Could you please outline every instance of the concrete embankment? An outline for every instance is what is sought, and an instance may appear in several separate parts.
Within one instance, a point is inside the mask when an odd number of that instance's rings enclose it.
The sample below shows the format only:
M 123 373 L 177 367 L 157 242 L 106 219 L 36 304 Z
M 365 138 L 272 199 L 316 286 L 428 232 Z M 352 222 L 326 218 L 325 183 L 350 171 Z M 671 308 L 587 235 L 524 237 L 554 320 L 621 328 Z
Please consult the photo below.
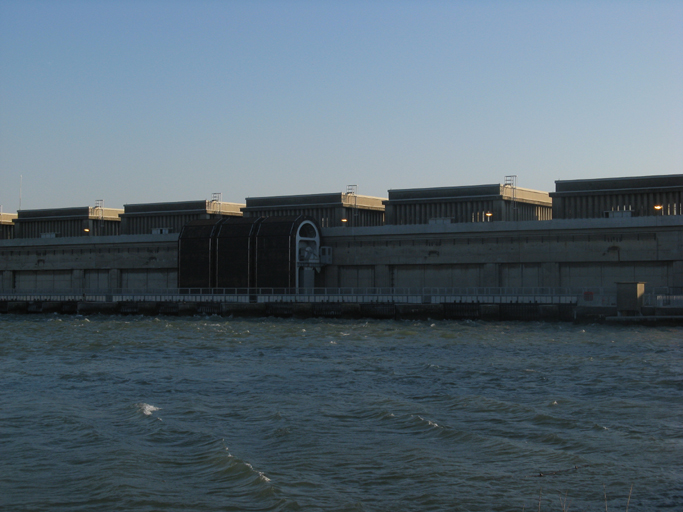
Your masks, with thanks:
M 468 303 L 414 304 L 374 303 L 333 303 L 279 302 L 257 303 L 194 302 L 138 301 L 110 302 L 63 301 L 1 301 L 0 313 L 28 314 L 47 313 L 92 315 L 98 314 L 113 315 L 166 315 L 175 316 L 212 315 L 246 317 L 297 317 L 399 319 L 452 319 L 513 320 L 573 321 L 577 319 L 577 308 L 571 304 L 484 304 Z

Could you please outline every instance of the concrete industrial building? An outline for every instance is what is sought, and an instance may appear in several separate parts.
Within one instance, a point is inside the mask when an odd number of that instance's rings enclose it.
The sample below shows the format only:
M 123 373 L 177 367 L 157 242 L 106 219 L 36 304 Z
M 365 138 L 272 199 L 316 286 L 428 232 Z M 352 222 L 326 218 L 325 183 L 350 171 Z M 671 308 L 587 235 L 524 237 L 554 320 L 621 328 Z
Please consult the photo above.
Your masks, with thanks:
M 134 204 L 126 204 L 121 215 L 121 235 L 159 234 L 180 233 L 184 225 L 195 220 L 203 220 L 216 219 L 228 216 L 242 216 L 241 209 L 246 205 L 242 204 L 222 202 L 217 198 L 210 201 L 204 200 L 173 202 Z
M 314 278 L 316 287 L 525 287 L 564 286 L 602 288 L 614 291 L 618 281 L 645 281 L 648 287 L 683 288 L 683 216 L 619 219 L 557 220 L 545 222 L 521 222 L 392 226 L 360 228 L 320 228 L 320 245 L 330 248 L 328 262 Z M 85 238 L 0 240 L 1 291 L 140 289 L 175 289 L 178 285 L 178 234 L 161 235 L 126 235 Z
M 386 221 L 385 225 L 400 225 L 442 223 L 458 223 L 537 220 L 548 220 L 552 218 L 552 202 L 548 193 L 509 185 L 494 184 L 486 185 L 429 188 L 389 190 L 389 199 L 384 201 Z
M 331 227 L 342 226 L 357 227 L 380 226 L 384 224 L 384 211 L 383 198 L 359 195 L 352 193 L 338 193 L 285 196 L 261 197 L 246 198 L 246 207 L 242 209 L 245 217 L 289 216 L 305 215 L 310 216 L 322 227 Z
M 387 203 L 387 225 L 362 226 L 361 222 L 376 222 L 353 212 L 363 209 L 367 215 L 383 215 L 381 198 L 373 198 L 364 210 L 362 196 L 343 194 L 248 199 L 244 218 L 235 217 L 236 207 L 222 210 L 222 220 L 207 201 L 190 208 L 174 203 L 128 206 L 129 219 L 161 218 L 158 224 L 142 223 L 129 227 L 134 234 L 99 236 L 93 233 L 105 216 L 92 215 L 91 209 L 67 209 L 30 215 L 4 216 L 6 226 L 14 221 L 31 227 L 34 238 L 0 239 L 0 292 L 10 295 L 51 291 L 100 291 L 105 298 L 113 290 L 177 290 L 179 281 L 179 233 L 170 231 L 188 210 L 209 217 L 195 221 L 213 225 L 237 223 L 251 234 L 254 226 L 278 225 L 281 244 L 264 231 L 253 237 L 230 231 L 210 236 L 217 242 L 225 239 L 224 255 L 238 250 L 228 239 L 242 238 L 244 248 L 254 247 L 257 253 L 239 261 L 225 257 L 216 270 L 215 288 L 228 287 L 239 281 L 229 274 L 245 266 L 253 271 L 253 260 L 269 272 L 280 267 L 269 261 L 274 246 L 289 259 L 287 286 L 308 291 L 311 287 L 335 289 L 460 289 L 481 287 L 525 289 L 575 287 L 615 294 L 620 282 L 646 282 L 645 291 L 660 287 L 679 294 L 683 287 L 683 220 L 675 189 L 681 176 L 653 178 L 662 195 L 653 194 L 651 203 L 662 202 L 660 215 L 620 216 L 519 221 L 507 220 L 495 221 L 496 211 L 503 219 L 514 210 L 503 185 L 390 191 Z M 282 247 L 297 247 L 302 240 L 309 245 L 312 240 L 291 238 L 292 229 L 283 224 L 287 212 L 307 210 L 316 228 L 315 248 L 319 249 L 318 260 L 302 259 Z M 614 188 L 604 180 L 577 180 L 572 191 L 558 181 L 558 189 L 577 199 L 576 190 L 593 190 L 610 197 Z M 518 202 L 548 209 L 542 198 L 532 195 Z M 470 203 L 463 218 L 455 209 L 451 214 L 446 206 Z M 472 222 L 481 211 L 493 213 L 491 222 Z M 397 205 L 408 205 L 410 200 L 422 210 L 390 210 Z M 69 237 L 57 236 L 68 231 L 74 216 L 77 222 Z M 475 198 L 483 196 L 490 202 L 476 207 Z M 643 178 L 623 178 L 618 185 Z M 439 218 L 456 219 L 449 222 L 430 222 Z M 223 258 L 220 253 L 206 253 L 207 257 Z M 296 277 L 298 267 L 310 269 Z M 270 283 L 287 276 L 272 275 Z M 54 233 L 54 237 L 40 237 L 40 233 Z M 208 252 L 219 244 L 207 243 Z M 193 266 L 192 256 L 185 263 Z M 640 193 L 631 187 L 634 197 Z M 518 188 L 516 198 L 523 196 Z M 637 198 L 629 203 L 639 205 Z
M 652 176 L 556 181 L 556 190 L 551 194 L 554 219 L 656 216 L 682 215 L 683 195 L 683 175 Z
M 119 216 L 124 210 L 103 207 L 99 205 L 94 207 L 89 206 L 65 208 L 25 210 L 18 210 L 14 225 L 14 238 L 19 239 L 83 237 L 119 235 L 120 220 Z
M 0 240 L 5 240 L 14 238 L 14 222 L 18 215 L 14 214 L 4 213 L 0 212 Z

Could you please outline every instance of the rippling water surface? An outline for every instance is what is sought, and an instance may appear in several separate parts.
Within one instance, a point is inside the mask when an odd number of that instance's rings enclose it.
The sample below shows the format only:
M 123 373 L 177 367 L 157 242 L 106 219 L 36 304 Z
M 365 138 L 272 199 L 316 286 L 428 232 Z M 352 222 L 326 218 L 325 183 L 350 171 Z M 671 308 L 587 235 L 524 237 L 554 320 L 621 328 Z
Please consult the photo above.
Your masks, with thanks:
M 346 321 L 258 319 L 29 316 L 2 315 L 0 321 L 0 507 L 4 510 L 172 510 L 195 511 L 322 510 L 327 511 L 538 510 L 540 495 L 542 510 L 562 510 L 559 496 L 566 497 L 570 510 L 605 510 L 605 499 L 609 510 L 624 510 L 633 484 L 629 510 L 683 510 L 683 329 L 529 323 Z

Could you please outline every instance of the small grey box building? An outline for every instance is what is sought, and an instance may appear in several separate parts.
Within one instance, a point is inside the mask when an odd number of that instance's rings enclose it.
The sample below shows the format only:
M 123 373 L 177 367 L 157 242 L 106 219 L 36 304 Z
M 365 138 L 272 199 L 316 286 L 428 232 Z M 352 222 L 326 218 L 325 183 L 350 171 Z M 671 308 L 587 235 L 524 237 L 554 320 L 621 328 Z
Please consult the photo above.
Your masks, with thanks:
M 134 204 L 124 204 L 124 211 L 121 217 L 121 234 L 159 234 L 180 233 L 184 225 L 192 221 L 215 219 L 227 216 L 242 216 L 241 209 L 245 204 L 221 202 L 222 201 L 196 200 L 192 201 Z
M 548 220 L 552 218 L 552 203 L 548 193 L 534 190 L 497 184 L 485 185 L 410 189 L 389 190 L 389 199 L 384 201 L 386 209 L 386 225 L 400 225 L 442 223 L 461 223 L 497 221 Z
M 120 220 L 119 216 L 124 210 L 111 208 L 85 206 L 66 208 L 26 210 L 19 210 L 15 219 L 14 238 L 21 239 L 38 238 L 85 237 L 119 235 Z
M 550 194 L 553 201 L 553 218 L 560 219 L 614 217 L 626 217 L 666 215 L 680 215 L 683 198 L 683 175 L 661 175 L 653 176 L 574 180 L 556 180 L 556 191 Z
M 259 217 L 305 215 L 312 217 L 321 227 L 337 227 L 342 226 L 357 227 L 380 226 L 384 224 L 384 215 L 385 209 L 382 198 L 337 192 L 334 193 L 286 196 L 258 197 L 246 199 L 246 207 L 242 209 L 245 217 Z

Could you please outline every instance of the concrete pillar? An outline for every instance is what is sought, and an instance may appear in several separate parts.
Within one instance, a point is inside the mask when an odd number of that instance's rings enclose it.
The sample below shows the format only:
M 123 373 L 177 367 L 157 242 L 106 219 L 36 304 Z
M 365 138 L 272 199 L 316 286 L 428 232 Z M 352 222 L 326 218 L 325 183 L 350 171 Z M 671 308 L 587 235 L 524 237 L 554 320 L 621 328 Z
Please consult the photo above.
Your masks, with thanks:
M 564 199 L 560 197 L 552 197 L 552 217 L 557 219 L 564 218 Z
M 672 273 L 670 281 L 669 286 L 674 287 L 683 287 L 683 261 L 678 260 L 672 263 Z
M 72 272 L 72 281 L 71 285 L 72 289 L 76 289 L 77 290 L 85 288 L 85 279 L 84 270 L 80 269 L 73 269 Z
M 393 283 L 393 279 L 391 267 L 389 265 L 385 265 L 375 265 L 374 273 L 375 275 L 375 286 L 381 288 L 385 288 L 392 287 Z
M 12 270 L 5 270 L 2 274 L 2 279 L 0 282 L 0 289 L 7 291 L 12 290 L 14 285 L 14 274 Z
M 567 198 L 568 206 L 568 214 L 567 218 L 575 218 L 576 216 L 576 196 L 572 196 Z
M 480 281 L 482 287 L 499 287 L 499 265 L 495 263 L 484 263 L 481 268 L 481 277 Z
M 109 289 L 121 289 L 121 271 L 118 269 L 110 269 L 109 274 L 108 285 Z
M 606 214 L 603 213 L 608 210 L 609 211 L 607 198 L 604 194 L 599 196 L 599 216 L 602 217 Z
M 545 287 L 560 287 L 560 264 L 555 262 L 546 262 L 541 264 L 540 286 Z

